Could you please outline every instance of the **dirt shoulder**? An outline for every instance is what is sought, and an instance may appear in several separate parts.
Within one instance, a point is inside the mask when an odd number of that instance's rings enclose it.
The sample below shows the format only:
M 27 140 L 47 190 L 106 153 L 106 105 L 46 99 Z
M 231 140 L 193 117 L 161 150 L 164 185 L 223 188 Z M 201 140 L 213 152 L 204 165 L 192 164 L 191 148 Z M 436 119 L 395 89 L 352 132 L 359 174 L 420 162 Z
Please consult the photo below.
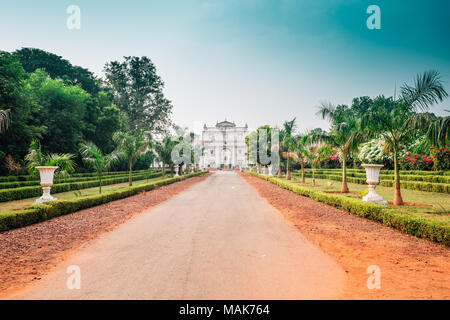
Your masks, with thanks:
M 319 247 L 345 269 L 348 275 L 347 284 L 341 299 L 450 299 L 450 249 L 437 244 L 402 233 L 383 225 L 348 213 L 295 194 L 263 180 L 242 172 L 241 176 L 263 197 L 283 214 L 285 218 L 293 222 L 306 238 Z M 366 283 L 370 275 L 366 273 L 367 266 L 376 265 L 381 269 L 381 290 L 368 290 Z
M 200 177 L 196 177 L 158 188 L 149 192 L 137 195 L 49 220 L 44 222 L 11 231 L 0 233 L 0 298 L 5 297 L 24 288 L 35 281 L 39 281 L 43 274 L 47 273 L 76 250 L 101 234 L 112 230 L 119 225 L 149 208 L 159 204 L 187 189 L 198 182 L 205 180 L 208 174 Z

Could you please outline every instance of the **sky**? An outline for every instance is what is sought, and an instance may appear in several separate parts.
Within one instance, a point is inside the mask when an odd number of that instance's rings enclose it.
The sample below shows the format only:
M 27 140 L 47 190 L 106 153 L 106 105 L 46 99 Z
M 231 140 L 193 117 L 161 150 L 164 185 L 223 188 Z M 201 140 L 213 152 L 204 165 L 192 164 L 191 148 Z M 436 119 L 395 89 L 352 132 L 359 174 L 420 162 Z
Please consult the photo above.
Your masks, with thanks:
M 327 128 L 328 124 L 315 115 L 320 102 L 329 101 L 335 104 L 350 104 L 354 97 L 362 96 L 393 95 L 396 89 L 406 82 L 411 84 L 416 74 L 432 69 L 440 70 L 446 88 L 450 93 L 450 1 L 444 0 L 280 0 L 276 1 L 260 0 L 159 0 L 120 0 L 110 1 L 98 0 L 10 1 L 0 0 L 0 50 L 11 51 L 25 47 L 39 48 L 62 56 L 73 64 L 83 66 L 102 77 L 105 62 L 121 59 L 125 56 L 147 56 L 155 63 L 158 73 L 165 82 L 165 94 L 173 103 L 173 121 L 177 124 L 194 128 L 205 123 L 210 126 L 225 119 L 254 128 L 267 124 L 275 126 L 296 117 L 299 132 L 318 127 Z M 65 23 L 69 17 L 66 11 L 69 5 L 77 5 L 81 11 L 81 28 L 70 30 Z M 366 22 L 370 15 L 366 11 L 371 4 L 379 6 L 381 14 L 381 29 L 368 29 Z M 443 103 L 433 107 L 431 111 L 442 115 L 445 109 L 450 109 L 450 98 Z

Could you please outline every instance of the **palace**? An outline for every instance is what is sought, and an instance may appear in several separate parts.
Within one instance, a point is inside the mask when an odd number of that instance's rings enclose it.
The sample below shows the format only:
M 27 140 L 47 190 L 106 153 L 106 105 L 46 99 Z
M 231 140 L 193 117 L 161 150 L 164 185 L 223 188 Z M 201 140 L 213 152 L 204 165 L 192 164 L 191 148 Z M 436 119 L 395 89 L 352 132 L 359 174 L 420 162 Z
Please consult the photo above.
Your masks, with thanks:
M 245 143 L 245 138 L 248 134 L 248 128 L 247 124 L 243 127 L 237 127 L 235 123 L 226 120 L 218 123 L 213 127 L 207 127 L 205 123 L 202 134 L 202 139 L 203 155 L 201 159 L 201 165 L 205 168 L 240 168 L 247 167 L 247 156 L 246 158 L 247 147 Z

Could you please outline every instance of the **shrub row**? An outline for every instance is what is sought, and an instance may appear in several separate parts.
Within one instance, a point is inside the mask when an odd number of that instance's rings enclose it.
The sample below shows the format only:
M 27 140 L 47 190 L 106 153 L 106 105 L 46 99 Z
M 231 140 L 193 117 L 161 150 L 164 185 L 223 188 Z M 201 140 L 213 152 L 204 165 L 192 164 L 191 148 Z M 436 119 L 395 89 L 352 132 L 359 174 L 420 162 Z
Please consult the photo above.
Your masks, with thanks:
M 403 176 L 409 175 L 432 176 L 450 176 L 450 171 L 429 171 L 409 170 L 401 170 L 400 173 Z M 317 174 L 318 173 L 327 173 L 342 172 L 342 169 L 338 168 L 340 169 L 316 169 Z M 354 173 L 357 174 L 365 174 L 365 169 L 357 169 L 347 168 L 347 173 L 350 174 Z M 380 173 L 382 175 L 392 175 L 394 174 L 394 170 L 381 170 Z M 306 167 L 305 171 L 311 171 L 311 169 Z M 295 171 L 300 173 L 300 170 Z
M 271 177 L 251 172 L 248 173 L 260 178 L 262 178 L 283 188 L 291 191 L 295 193 L 346 211 L 355 215 L 379 222 L 399 230 L 402 232 L 408 233 L 417 237 L 428 239 L 450 247 L 450 227 L 439 221 L 432 221 L 409 215 L 407 212 L 398 213 L 395 209 L 365 202 L 361 200 L 347 197 L 342 195 L 331 194 L 307 188 L 282 179 Z
M 33 175 L 23 175 L 21 176 L 1 176 L 0 178 L 0 182 L 6 182 L 25 181 L 39 181 L 39 176 Z M 93 172 L 95 173 L 89 172 L 91 173 L 76 173 L 70 175 L 73 177 L 95 177 L 97 173 Z M 105 175 L 123 175 L 128 174 L 128 171 L 117 171 L 115 172 L 107 172 L 103 174 Z M 137 173 L 143 173 L 149 170 L 138 170 L 132 172 Z
M 0 190 L 3 189 L 7 189 L 24 187 L 31 186 L 36 186 L 40 185 L 40 180 L 35 180 L 31 181 L 24 181 L 8 182 L 0 183 Z M 96 176 L 90 176 L 88 177 L 74 177 L 63 179 L 54 180 L 54 185 L 58 184 L 76 182 L 89 181 L 96 180 L 99 178 Z M 112 178 L 128 176 L 128 174 L 110 175 L 106 175 L 105 173 L 104 178 L 104 179 L 108 179 Z M 135 174 L 135 172 L 132 173 Z
M 0 202 L 4 202 L 23 199 L 34 197 L 38 197 L 42 195 L 42 190 L 41 186 L 32 186 L 30 187 L 25 187 L 12 189 L 8 189 L 0 190 Z M 73 190 L 77 190 L 89 188 L 96 187 L 100 185 L 100 180 L 92 180 L 90 181 L 85 181 L 69 183 L 56 184 L 52 186 L 51 191 L 53 193 L 67 192 Z M 102 181 L 102 186 L 126 182 L 128 181 L 128 176 L 118 176 L 120 177 L 107 178 Z M 143 180 L 147 178 L 155 178 L 163 175 L 159 172 L 148 175 L 142 174 L 134 175 L 133 178 L 135 180 Z
M 450 183 L 437 183 L 414 181 L 402 181 L 401 179 L 400 184 L 401 188 L 413 190 L 430 192 L 445 193 L 450 193 Z M 338 181 L 342 181 L 342 175 L 336 174 L 322 174 L 316 173 L 315 176 L 318 179 L 325 179 Z M 347 182 L 361 184 L 366 184 L 366 177 L 362 178 L 357 177 L 347 176 Z M 380 185 L 387 187 L 393 187 L 394 183 L 393 179 L 391 180 L 380 180 Z M 312 178 L 312 173 L 308 171 L 309 172 L 305 172 L 305 177 Z M 297 177 L 301 175 L 297 172 L 292 175 Z
M 204 174 L 206 172 L 197 172 L 179 177 L 175 177 L 144 184 L 139 186 L 129 187 L 115 191 L 110 192 L 97 195 L 69 200 L 58 200 L 39 205 L 34 205 L 24 210 L 10 212 L 0 213 L 0 232 L 22 227 L 47 220 L 52 218 L 113 201 L 134 195 L 144 191 L 149 191 L 161 186 L 168 185 L 184 179 Z

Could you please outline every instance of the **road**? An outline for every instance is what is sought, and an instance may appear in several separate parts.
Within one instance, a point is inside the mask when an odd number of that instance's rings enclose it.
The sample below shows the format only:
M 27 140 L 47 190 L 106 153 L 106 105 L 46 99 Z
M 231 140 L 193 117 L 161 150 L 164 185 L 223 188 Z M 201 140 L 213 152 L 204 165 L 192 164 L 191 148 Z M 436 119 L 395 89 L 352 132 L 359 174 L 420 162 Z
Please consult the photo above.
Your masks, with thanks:
M 58 266 L 35 285 L 14 298 L 19 299 L 333 299 L 339 296 L 346 280 L 346 274 L 333 260 L 307 241 L 293 224 L 289 222 L 238 175 L 233 172 L 218 172 L 187 190 L 134 218 L 91 242 Z M 72 275 L 67 273 L 69 265 L 79 267 L 80 289 L 68 289 L 67 280 Z

